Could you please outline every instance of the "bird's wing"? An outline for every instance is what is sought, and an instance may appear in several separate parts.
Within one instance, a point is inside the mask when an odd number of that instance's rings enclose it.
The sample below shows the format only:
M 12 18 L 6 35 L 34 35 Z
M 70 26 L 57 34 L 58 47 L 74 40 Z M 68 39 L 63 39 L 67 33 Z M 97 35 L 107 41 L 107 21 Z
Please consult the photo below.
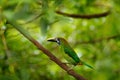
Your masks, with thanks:
M 64 48 L 64 52 L 70 57 L 77 63 L 81 62 L 80 61 L 79 57 L 78 56 L 75 52 L 71 47 L 72 46 L 66 45 L 68 46 L 63 46 Z

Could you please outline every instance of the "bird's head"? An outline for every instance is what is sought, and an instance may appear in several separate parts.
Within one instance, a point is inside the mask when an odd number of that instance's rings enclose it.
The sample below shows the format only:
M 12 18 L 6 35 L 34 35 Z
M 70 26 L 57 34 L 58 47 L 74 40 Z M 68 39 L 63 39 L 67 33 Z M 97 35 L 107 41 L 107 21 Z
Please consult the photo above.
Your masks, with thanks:
M 52 38 L 54 39 L 49 39 L 46 41 L 55 42 L 60 45 L 61 43 L 61 38 Z
M 64 38 L 58 37 L 57 38 L 49 39 L 46 41 L 55 42 L 60 45 L 68 45 L 68 43 Z

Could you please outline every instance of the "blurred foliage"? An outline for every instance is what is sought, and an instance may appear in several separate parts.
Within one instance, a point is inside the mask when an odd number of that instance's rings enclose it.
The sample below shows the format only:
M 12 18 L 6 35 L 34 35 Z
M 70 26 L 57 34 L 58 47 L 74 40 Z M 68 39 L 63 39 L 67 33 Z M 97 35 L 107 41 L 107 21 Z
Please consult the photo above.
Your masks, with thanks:
M 57 65 L 53 62 L 45 55 L 40 51 L 21 34 L 15 29 L 11 26 L 9 25 L 5 25 L 6 21 L 5 17 L 2 15 L 6 15 L 8 17 L 14 18 L 16 22 L 26 29 L 31 35 L 48 49 L 56 56 L 63 61 L 64 61 L 64 57 L 60 54 L 63 53 L 56 44 L 47 42 L 47 39 L 53 37 L 63 37 L 65 38 L 69 41 L 71 45 L 81 58 L 81 59 L 90 64 L 96 69 L 92 70 L 84 66 L 78 66 L 74 67 L 74 70 L 81 75 L 89 80 L 120 80 L 120 35 L 119 37 L 120 31 L 120 0 L 0 0 L 0 80 L 75 80 L 74 78 L 70 76 L 63 70 Z M 89 19 L 76 19 L 68 17 L 63 16 L 56 13 L 54 11 L 58 10 L 69 13 L 80 14 L 98 14 L 107 11 L 109 8 L 111 12 L 112 13 L 107 16 L 99 18 Z M 115 35 L 119 35 L 116 38 L 114 37 L 108 40 L 108 38 Z M 83 43 L 85 42 L 89 41 L 88 42 L 90 43 Z

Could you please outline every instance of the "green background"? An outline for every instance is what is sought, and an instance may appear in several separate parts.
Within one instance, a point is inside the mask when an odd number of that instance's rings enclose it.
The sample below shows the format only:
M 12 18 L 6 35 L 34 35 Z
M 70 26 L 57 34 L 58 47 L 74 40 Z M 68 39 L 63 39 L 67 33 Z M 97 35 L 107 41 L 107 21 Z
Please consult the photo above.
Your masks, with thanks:
M 29 34 L 42 44 L 45 48 L 52 52 L 57 58 L 64 62 L 65 60 L 62 54 L 63 52 L 56 43 L 51 43 L 46 40 L 50 38 L 61 37 L 66 39 L 70 44 L 82 60 L 91 65 L 96 69 L 94 70 L 89 69 L 85 66 L 77 66 L 73 68 L 77 73 L 81 75 L 85 78 L 89 80 L 120 80 L 120 24 L 120 0 L 0 0 L 0 80 L 74 80 L 76 79 L 69 75 L 62 69 L 39 50 L 28 40 L 12 26 L 8 25 L 7 27 L 5 24 L 6 20 L 3 15 L 15 20 L 15 24 L 16 23 L 25 28 L 25 30 L 29 32 Z M 105 12 L 109 10 L 111 12 L 106 16 L 98 18 L 94 18 L 88 19 L 68 17 L 55 13 L 56 10 L 71 14 L 92 15 L 96 14 L 100 14 Z

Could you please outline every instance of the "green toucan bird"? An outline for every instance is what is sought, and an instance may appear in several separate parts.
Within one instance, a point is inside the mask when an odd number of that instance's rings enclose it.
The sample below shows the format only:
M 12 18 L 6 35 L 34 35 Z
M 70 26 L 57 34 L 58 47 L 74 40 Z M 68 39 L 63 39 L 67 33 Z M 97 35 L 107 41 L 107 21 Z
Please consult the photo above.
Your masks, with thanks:
M 93 69 L 93 67 L 80 60 L 80 59 L 76 53 L 66 40 L 63 38 L 59 38 L 61 37 L 58 38 L 50 39 L 47 41 L 54 42 L 55 42 L 61 46 L 66 54 L 67 54 L 67 56 L 69 56 L 69 60 L 68 57 L 66 58 L 66 59 L 69 63 L 75 65 L 73 66 L 80 65 L 84 65 L 88 66 L 88 67 Z

